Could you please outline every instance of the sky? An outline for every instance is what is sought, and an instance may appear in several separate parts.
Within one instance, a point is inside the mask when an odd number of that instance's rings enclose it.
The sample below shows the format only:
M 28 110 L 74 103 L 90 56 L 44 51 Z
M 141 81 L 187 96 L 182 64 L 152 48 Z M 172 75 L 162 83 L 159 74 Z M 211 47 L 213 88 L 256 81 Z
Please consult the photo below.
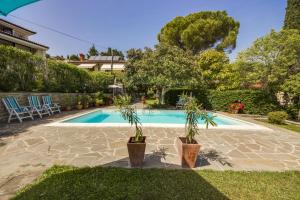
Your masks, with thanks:
M 44 0 L 21 8 L 11 13 L 13 16 L 1 17 L 37 32 L 38 33 L 29 39 L 46 45 L 50 47 L 48 53 L 52 55 L 62 55 L 86 53 L 91 45 L 91 44 L 72 39 L 57 33 L 19 19 L 20 18 L 32 21 L 91 42 L 96 44 L 97 49 L 101 51 L 108 47 L 112 47 L 124 51 L 133 48 L 153 47 L 157 42 L 157 35 L 165 24 L 177 16 L 184 16 L 194 12 L 213 10 L 225 10 L 231 16 L 241 24 L 237 42 L 237 48 L 230 54 L 230 58 L 234 59 L 239 52 L 249 47 L 257 38 L 265 35 L 273 29 L 280 30 L 283 24 L 286 5 L 286 0 Z

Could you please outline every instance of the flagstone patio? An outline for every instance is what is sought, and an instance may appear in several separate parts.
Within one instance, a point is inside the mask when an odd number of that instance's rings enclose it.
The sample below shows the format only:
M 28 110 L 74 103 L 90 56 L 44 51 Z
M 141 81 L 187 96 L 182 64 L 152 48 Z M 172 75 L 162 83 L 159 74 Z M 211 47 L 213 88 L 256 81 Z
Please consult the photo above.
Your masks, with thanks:
M 37 177 L 46 169 L 54 165 L 72 165 L 80 167 L 87 166 L 98 166 L 96 165 L 108 166 L 129 167 L 126 144 L 128 137 L 132 135 L 133 130 L 129 128 L 107 128 L 85 127 L 51 127 L 45 126 L 45 123 L 68 116 L 68 114 L 64 114 L 52 119 L 44 120 L 36 122 L 26 122 L 22 125 L 16 124 L 3 127 L 0 130 L 0 177 L 0 197 L 6 197 L 13 194 L 21 187 L 29 183 Z M 204 130 L 196 138 L 202 146 L 202 150 L 198 160 L 197 169 L 230 170 L 265 170 L 269 171 L 300 170 L 300 134 L 270 126 L 273 131 L 254 131 Z M 144 166 L 146 168 L 181 168 L 176 145 L 176 138 L 184 134 L 184 129 L 174 128 L 144 128 L 144 133 L 147 137 L 146 156 Z

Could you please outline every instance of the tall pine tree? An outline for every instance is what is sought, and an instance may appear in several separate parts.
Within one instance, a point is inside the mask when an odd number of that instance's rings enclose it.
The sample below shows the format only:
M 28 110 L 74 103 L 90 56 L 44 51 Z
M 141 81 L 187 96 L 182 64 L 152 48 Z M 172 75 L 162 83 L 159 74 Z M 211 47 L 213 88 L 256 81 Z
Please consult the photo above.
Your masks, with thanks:
M 284 29 L 296 29 L 300 30 L 300 0 L 287 0 L 286 17 L 285 15 Z

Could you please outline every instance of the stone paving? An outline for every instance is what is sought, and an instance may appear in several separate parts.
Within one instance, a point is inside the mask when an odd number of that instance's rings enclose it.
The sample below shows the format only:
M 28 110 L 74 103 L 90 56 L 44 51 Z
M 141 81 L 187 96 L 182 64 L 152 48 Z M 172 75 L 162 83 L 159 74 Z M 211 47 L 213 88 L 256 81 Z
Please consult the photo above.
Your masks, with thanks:
M 127 128 L 71 127 L 47 127 L 43 124 L 57 119 L 49 118 L 51 119 L 34 122 L 27 122 L 22 125 L 16 124 L 1 128 L 0 134 L 0 199 L 5 199 L 12 195 L 20 188 L 31 182 L 36 178 L 46 169 L 54 165 L 72 165 L 80 167 L 87 166 L 98 166 L 96 165 L 108 166 L 129 167 L 126 143 L 129 137 L 133 134 L 133 129 Z M 200 135 L 197 136 L 197 140 L 202 146 L 202 150 L 199 156 L 197 165 L 197 169 L 229 170 L 265 170 L 269 171 L 300 170 L 300 134 L 270 126 L 274 131 L 202 130 Z M 144 168 L 181 168 L 176 145 L 176 140 L 178 136 L 184 135 L 184 129 L 178 128 L 144 128 L 144 133 L 147 137 L 147 144 Z M 68 114 L 63 114 L 55 118 L 63 118 Z

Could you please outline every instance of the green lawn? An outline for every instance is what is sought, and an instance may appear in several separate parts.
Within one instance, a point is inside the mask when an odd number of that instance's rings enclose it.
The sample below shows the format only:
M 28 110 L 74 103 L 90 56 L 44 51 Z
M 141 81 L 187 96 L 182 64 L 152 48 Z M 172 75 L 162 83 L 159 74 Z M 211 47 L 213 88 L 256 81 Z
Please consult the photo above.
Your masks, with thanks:
M 299 132 L 300 134 L 300 126 L 293 124 L 279 124 L 281 125 L 277 124 L 271 124 L 282 128 L 284 128 L 292 131 Z M 257 121 L 266 122 L 264 123 L 269 123 L 267 119 L 260 119 Z
M 148 200 L 173 199 L 171 200 L 216 199 L 268 199 L 272 200 L 277 199 L 296 200 L 300 199 L 300 171 L 282 172 L 239 172 L 227 171 L 223 172 L 211 171 L 176 170 L 158 169 L 130 169 L 97 167 L 93 168 L 76 168 L 55 166 L 45 172 L 38 181 L 20 191 L 14 199 L 45 199 L 54 200 L 58 199 L 62 200 L 67 199 L 92 199 L 119 200 L 127 199 Z

